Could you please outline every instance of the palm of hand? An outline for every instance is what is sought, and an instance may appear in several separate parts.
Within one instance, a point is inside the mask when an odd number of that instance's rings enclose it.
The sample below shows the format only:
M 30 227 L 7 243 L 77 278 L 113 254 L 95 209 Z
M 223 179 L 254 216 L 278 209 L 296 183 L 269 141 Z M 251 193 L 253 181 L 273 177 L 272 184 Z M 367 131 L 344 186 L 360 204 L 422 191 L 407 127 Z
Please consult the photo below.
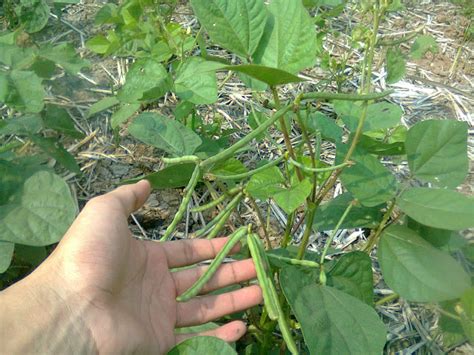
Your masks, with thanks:
M 223 237 L 212 241 L 200 240 L 160 243 L 133 239 L 128 228 L 127 216 L 143 204 L 149 193 L 147 183 L 141 183 L 121 188 L 94 200 L 86 206 L 66 235 L 55 253 L 57 259 L 61 261 L 59 269 L 64 271 L 63 278 L 72 292 L 79 295 L 90 304 L 86 319 L 97 347 L 109 351 L 131 352 L 135 351 L 164 353 L 179 341 L 191 335 L 174 335 L 174 328 L 201 324 L 224 315 L 248 308 L 260 302 L 262 296 L 258 286 L 252 286 L 216 296 L 212 295 L 197 297 L 187 302 L 177 303 L 176 296 L 183 292 L 195 282 L 205 268 L 199 267 L 173 272 L 169 269 L 193 264 L 213 257 L 226 241 Z M 224 265 L 204 288 L 205 292 L 255 277 L 255 269 L 250 259 Z M 237 340 L 246 331 L 243 322 L 235 321 L 205 333 L 230 341 Z

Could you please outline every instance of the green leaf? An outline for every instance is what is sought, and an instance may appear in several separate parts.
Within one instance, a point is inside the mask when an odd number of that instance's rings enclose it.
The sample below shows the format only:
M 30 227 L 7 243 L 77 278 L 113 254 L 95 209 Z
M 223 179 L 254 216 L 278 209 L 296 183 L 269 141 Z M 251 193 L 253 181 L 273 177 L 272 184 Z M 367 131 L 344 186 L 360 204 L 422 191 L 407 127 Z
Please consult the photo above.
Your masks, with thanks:
M 95 17 L 94 22 L 94 26 L 98 26 L 106 24 L 119 24 L 121 21 L 120 17 L 118 13 L 118 6 L 112 3 L 107 3 L 98 11 Z
M 131 135 L 145 143 L 156 147 L 174 156 L 191 155 L 201 144 L 201 139 L 195 132 L 176 121 L 154 113 L 147 112 L 141 114 L 133 121 L 128 130 Z
M 105 36 L 101 35 L 98 35 L 93 37 L 86 42 L 86 46 L 87 48 L 95 53 L 100 54 L 104 54 L 108 53 L 110 48 L 111 48 L 111 43 Z
M 429 227 L 419 223 L 407 216 L 407 227 L 416 232 L 417 234 L 435 247 L 440 248 L 448 244 L 453 236 L 454 232 L 450 230 L 441 229 Z
M 0 233 L 3 241 L 8 241 L 14 243 L 36 246 L 48 245 L 57 242 L 64 234 L 76 216 L 77 208 L 68 186 L 65 181 L 58 176 L 52 173 L 44 171 L 39 171 L 27 179 L 22 190 L 17 192 L 14 196 L 7 204 L 0 206 Z
M 126 81 L 122 88 L 118 92 L 117 97 L 121 102 L 128 103 L 135 103 L 140 100 L 153 100 L 161 98 L 171 87 L 169 75 L 163 65 L 152 59 L 142 59 L 135 62 L 130 68 L 126 76 Z
M 397 105 L 386 102 L 380 102 L 368 106 L 367 111 L 366 118 L 364 122 L 363 131 L 372 131 L 382 129 L 390 128 L 400 124 L 400 120 L 403 112 L 399 106 Z M 334 108 L 336 112 L 342 119 L 344 123 L 350 131 L 355 132 L 362 113 L 362 107 L 350 101 L 334 100 Z
M 345 168 L 341 174 L 341 180 L 346 189 L 354 195 L 362 205 L 369 207 L 377 206 L 393 198 L 396 192 L 397 181 L 393 175 L 385 166 L 381 164 L 377 158 L 360 150 L 355 150 L 351 158 L 355 165 Z M 344 151 L 346 147 L 340 146 L 340 152 Z
M 436 40 L 430 35 L 421 35 L 416 38 L 416 39 L 412 45 L 411 50 L 411 57 L 414 59 L 421 59 L 425 54 L 425 53 L 429 51 L 433 53 L 437 53 L 438 51 L 438 46 Z
M 349 193 L 344 193 L 321 205 L 318 209 L 316 213 L 313 225 L 313 230 L 318 231 L 328 231 L 333 230 L 344 213 L 348 205 L 355 198 Z M 380 208 L 374 207 L 366 207 L 359 205 L 354 205 L 351 210 L 343 222 L 340 228 L 342 229 L 363 228 L 376 228 L 382 216 Z
M 5 272 L 9 267 L 13 256 L 14 248 L 15 244 L 10 242 L 0 241 L 0 274 Z
M 131 179 L 126 180 L 121 183 L 127 184 L 130 183 L 135 183 L 143 179 L 145 179 L 149 181 L 153 189 L 163 189 L 178 188 L 183 187 L 187 185 L 191 177 L 195 167 L 195 164 L 177 164 L 165 168 L 161 170 L 142 177 Z
M 29 137 L 32 141 L 35 144 L 47 154 L 68 170 L 77 174 L 81 174 L 80 168 L 74 158 L 62 145 L 58 139 L 54 138 L 45 138 L 39 135 L 30 135 Z
M 336 124 L 335 120 L 328 117 L 320 112 L 315 112 L 308 115 L 302 115 L 303 120 L 307 129 L 313 133 L 320 132 L 322 137 L 334 143 L 342 140 L 343 134 L 343 129 Z
M 386 333 L 384 325 L 373 308 L 354 297 L 332 287 L 316 285 L 311 285 L 303 287 L 295 300 L 289 300 L 296 317 L 300 323 L 304 338 L 310 354 L 326 354 L 330 355 L 351 354 L 381 354 L 386 340 Z
M 42 112 L 42 119 L 44 127 L 52 129 L 65 134 L 71 137 L 76 138 L 83 138 L 84 134 L 80 132 L 75 128 L 74 123 L 69 113 L 64 109 L 60 107 L 53 105 L 47 105 L 46 110 Z
M 392 225 L 383 231 L 378 247 L 378 258 L 384 279 L 388 286 L 408 301 L 423 302 L 443 301 L 459 297 L 470 285 L 470 277 L 458 263 L 448 254 L 436 249 L 413 231 L 404 226 Z
M 20 9 L 18 17 L 26 32 L 30 33 L 34 33 L 39 31 L 43 29 L 46 25 L 49 19 L 50 9 L 46 1 L 42 0 L 34 0 L 36 1 L 22 2 L 19 7 Z
M 416 221 L 427 226 L 443 229 L 452 230 L 459 230 L 474 227 L 474 199 L 457 192 L 449 190 L 425 188 L 420 187 L 418 188 L 411 188 L 403 192 L 396 202 L 401 210 Z
M 465 333 L 469 339 L 470 343 L 474 343 L 474 288 L 472 287 L 461 296 L 460 303 L 462 310 L 460 315 L 461 323 Z
M 264 31 L 267 18 L 267 13 L 264 4 L 262 0 L 241 0 L 237 1 L 227 0 L 191 0 L 191 5 L 197 17 L 204 28 L 205 28 L 213 42 L 244 58 L 249 58 L 255 51 L 259 43 Z
M 401 80 L 405 76 L 406 70 L 406 64 L 405 59 L 400 49 L 401 48 L 390 48 L 387 50 L 386 61 L 386 66 L 387 76 L 386 80 L 387 84 L 393 84 Z
M 40 116 L 36 114 L 27 114 L 19 117 L 14 118 L 10 119 L 5 119 L 1 122 L 4 124 L 0 126 L 0 135 L 9 135 L 13 134 L 22 135 L 33 134 L 39 132 L 42 127 L 42 121 Z
M 87 116 L 89 118 L 98 113 L 105 110 L 115 106 L 119 104 L 121 102 L 114 96 L 110 96 L 112 97 L 106 97 L 93 104 L 89 109 Z
M 118 127 L 123 123 L 127 121 L 133 114 L 135 114 L 140 107 L 140 103 L 134 103 L 130 104 L 122 104 L 119 109 L 115 112 L 113 114 L 111 117 L 110 121 L 112 129 L 114 129 Z
M 9 92 L 9 84 L 8 77 L 4 74 L 0 72 L 0 103 L 4 103 L 7 100 Z
M 366 151 L 371 154 L 384 156 L 403 155 L 405 154 L 405 146 L 404 142 L 387 143 L 383 140 L 376 139 L 364 134 L 359 137 L 358 146 Z
M 264 33 L 257 49 L 254 55 L 256 64 L 277 68 L 294 74 L 304 69 L 314 65 L 317 50 L 316 33 L 314 25 L 307 11 L 300 1 L 274 0 L 268 6 L 269 13 Z
M 358 251 L 345 254 L 338 258 L 336 263 L 333 267 L 327 274 L 327 285 L 337 289 L 355 297 L 373 307 L 373 282 L 372 263 L 370 257 L 366 253 Z
M 262 65 L 250 64 L 242 64 L 244 65 L 228 66 L 224 68 L 226 69 L 243 73 L 253 78 L 272 86 L 284 85 L 284 84 L 300 82 L 305 80 L 297 76 L 282 70 L 275 68 L 267 67 Z
M 213 174 L 226 176 L 227 175 L 233 175 L 237 174 L 246 173 L 248 170 L 243 163 L 238 160 L 234 158 L 231 158 L 216 164 L 211 170 L 210 172 Z
M 462 122 L 451 120 L 428 120 L 417 123 L 409 129 L 405 144 L 409 166 L 414 176 L 424 181 L 431 182 L 437 186 L 453 188 L 462 183 L 465 179 L 468 172 L 467 138 L 468 132 L 468 127 L 466 122 Z
M 81 69 L 88 67 L 90 63 L 78 56 L 74 48 L 70 43 L 64 43 L 56 46 L 52 46 L 48 45 L 41 48 L 38 55 L 43 58 L 47 59 L 55 63 L 60 66 L 68 73 L 72 75 L 77 75 Z
M 43 79 L 51 79 L 55 74 L 57 70 L 56 64 L 50 60 L 38 57 L 34 62 L 29 68 L 29 70 L 33 71 L 38 76 Z
M 10 79 L 15 91 L 11 94 L 7 104 L 20 111 L 31 113 L 38 113 L 43 109 L 44 105 L 43 101 L 45 93 L 42 83 L 42 81 L 34 72 L 28 71 L 13 70 L 10 74 Z
M 280 170 L 276 167 L 271 167 L 260 172 L 252 176 L 248 184 L 246 189 L 249 194 L 256 199 L 265 200 L 271 197 L 276 193 L 281 191 L 284 189 L 279 185 L 284 182 L 284 178 Z
M 175 328 L 175 334 L 183 334 L 196 333 L 213 330 L 219 327 L 218 323 L 210 322 L 204 324 L 193 326 L 177 328 Z
M 273 197 L 275 201 L 287 214 L 291 213 L 304 203 L 307 198 L 311 192 L 312 186 L 311 182 L 307 179 L 299 182 L 292 186 L 288 189 L 285 189 L 279 192 L 275 193 Z
M 169 350 L 168 355 L 186 355 L 209 354 L 232 355 L 237 355 L 237 352 L 228 344 L 223 340 L 219 338 L 215 337 L 207 336 L 197 336 L 185 340 L 179 343 Z
M 217 101 L 217 85 L 215 72 L 212 70 L 218 67 L 223 67 L 219 63 L 209 62 L 197 57 L 190 57 L 180 65 L 177 71 L 175 83 L 175 90 L 177 95 L 183 100 L 185 100 L 195 104 L 210 104 Z

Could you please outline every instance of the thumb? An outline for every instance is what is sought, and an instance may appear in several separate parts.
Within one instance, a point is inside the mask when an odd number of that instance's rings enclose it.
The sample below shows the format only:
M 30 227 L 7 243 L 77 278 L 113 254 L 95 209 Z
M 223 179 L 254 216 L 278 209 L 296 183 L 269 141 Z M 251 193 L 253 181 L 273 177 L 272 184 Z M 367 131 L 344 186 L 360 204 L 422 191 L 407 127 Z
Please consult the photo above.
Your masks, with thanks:
M 119 205 L 123 212 L 127 217 L 133 212 L 140 208 L 146 201 L 150 194 L 151 190 L 150 183 L 146 180 L 142 180 L 135 184 L 122 186 L 102 196 L 102 199 L 109 200 L 112 205 L 114 203 Z

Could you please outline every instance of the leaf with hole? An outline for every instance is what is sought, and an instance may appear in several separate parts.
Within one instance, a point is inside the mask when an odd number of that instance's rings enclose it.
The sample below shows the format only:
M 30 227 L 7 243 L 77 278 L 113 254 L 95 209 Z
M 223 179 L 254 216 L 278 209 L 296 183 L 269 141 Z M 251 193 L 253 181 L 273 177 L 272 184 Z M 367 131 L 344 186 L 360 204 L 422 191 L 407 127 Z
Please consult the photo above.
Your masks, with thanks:
M 64 234 L 76 216 L 77 210 L 76 203 L 66 182 L 56 175 L 46 171 L 39 171 L 26 180 L 22 190 L 17 191 L 8 202 L 0 207 L 0 233 L 3 241 L 35 246 L 41 246 L 56 243 Z
M 440 187 L 445 187 L 454 188 L 464 181 L 467 175 L 469 166 L 467 150 L 468 126 L 466 122 L 461 122 L 453 120 L 428 120 L 417 123 L 408 130 L 405 144 L 408 163 L 411 171 L 413 175 L 421 180 L 432 183 Z
M 201 144 L 201 138 L 195 132 L 178 122 L 155 113 L 147 112 L 141 114 L 134 119 L 128 130 L 131 135 L 143 142 L 163 150 L 173 156 L 191 155 Z
M 377 254 L 385 282 L 396 292 L 409 301 L 422 302 L 434 302 L 447 300 L 459 297 L 471 284 L 469 275 L 464 270 L 450 255 L 439 250 L 423 239 L 417 233 L 406 227 L 397 225 L 392 225 L 383 232 L 379 242 Z
M 263 0 L 241 0 L 237 1 L 229 0 L 191 0 L 191 5 L 197 17 L 202 25 L 206 30 L 213 42 L 244 58 L 249 58 L 255 51 L 259 43 L 264 31 L 267 18 L 267 14 Z
M 449 190 L 419 187 L 405 190 L 397 200 L 397 203 L 401 210 L 416 221 L 427 226 L 449 230 L 460 230 L 474 227 L 474 199 L 458 192 Z
M 274 0 L 267 7 L 269 12 L 264 34 L 254 55 L 255 63 L 270 67 L 277 68 L 288 72 L 294 74 L 306 68 L 313 66 L 316 58 L 316 33 L 314 25 L 307 11 L 300 1 Z

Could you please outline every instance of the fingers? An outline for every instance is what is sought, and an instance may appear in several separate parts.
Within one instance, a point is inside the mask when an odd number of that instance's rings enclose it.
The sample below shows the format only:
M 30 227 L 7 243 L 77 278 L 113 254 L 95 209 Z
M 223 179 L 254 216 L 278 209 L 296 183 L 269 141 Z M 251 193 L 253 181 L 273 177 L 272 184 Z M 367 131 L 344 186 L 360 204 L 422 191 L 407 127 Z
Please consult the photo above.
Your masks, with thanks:
M 172 268 L 194 264 L 201 261 L 211 259 L 215 257 L 219 251 L 227 241 L 227 238 L 217 238 L 210 240 L 197 239 L 191 240 L 184 240 L 161 243 L 160 246 L 164 249 L 169 267 Z M 241 247 L 236 245 L 231 252 L 236 252 Z
M 256 305 L 262 302 L 262 292 L 259 286 L 255 285 L 219 295 L 212 295 L 193 298 L 189 302 L 178 303 L 177 308 L 177 327 L 190 326 L 205 323 L 223 316 L 247 309 Z
M 252 279 L 256 277 L 256 271 L 252 259 L 247 259 L 245 260 L 223 264 L 209 281 L 202 289 L 200 293 L 206 293 L 220 288 Z M 203 266 L 172 273 L 178 295 L 185 291 L 194 284 L 203 273 L 207 270 L 208 266 Z
M 118 209 L 127 217 L 133 212 L 140 208 L 146 201 L 151 191 L 150 183 L 146 180 L 142 180 L 135 184 L 122 186 L 104 195 L 92 199 L 89 206 L 97 205 L 97 203 L 105 205 L 109 208 Z
M 234 342 L 241 338 L 246 332 L 246 327 L 244 322 L 236 320 L 238 321 L 233 321 L 217 328 L 212 330 L 202 332 L 194 333 L 182 334 L 176 335 L 176 341 L 177 343 L 194 336 L 212 336 L 217 337 L 227 342 Z

